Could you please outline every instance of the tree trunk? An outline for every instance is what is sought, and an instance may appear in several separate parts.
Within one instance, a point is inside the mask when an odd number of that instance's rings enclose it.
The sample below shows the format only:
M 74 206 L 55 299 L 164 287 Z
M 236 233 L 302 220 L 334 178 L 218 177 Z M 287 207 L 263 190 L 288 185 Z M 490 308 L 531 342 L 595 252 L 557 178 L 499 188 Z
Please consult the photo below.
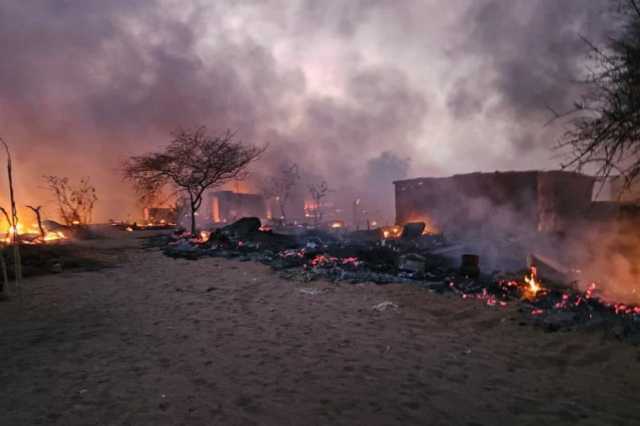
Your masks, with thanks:
M 196 216 L 195 216 L 197 209 L 197 202 L 194 198 L 193 194 L 189 191 L 189 201 L 191 213 L 191 229 L 190 231 L 192 236 L 195 237 L 196 235 Z
M 191 209 L 191 232 L 192 236 L 196 237 L 196 217 L 195 212 L 196 214 L 196 208 L 194 202 L 190 203 Z
M 44 241 L 46 234 L 42 224 L 41 211 L 41 205 L 36 208 L 35 208 L 29 205 L 25 206 L 32 210 L 36 216 L 37 222 L 37 223 L 41 237 Z

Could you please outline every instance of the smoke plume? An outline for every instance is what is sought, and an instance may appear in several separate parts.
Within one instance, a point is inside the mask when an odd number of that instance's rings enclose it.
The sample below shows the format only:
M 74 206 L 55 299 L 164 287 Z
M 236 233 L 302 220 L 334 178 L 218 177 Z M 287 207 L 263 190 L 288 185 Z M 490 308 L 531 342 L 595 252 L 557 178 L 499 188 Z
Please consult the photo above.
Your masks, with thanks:
M 344 202 L 360 195 L 392 214 L 391 179 L 497 169 L 554 168 L 559 161 L 548 151 L 554 132 L 544 126 L 547 104 L 562 110 L 577 92 L 571 81 L 580 70 L 586 52 L 579 35 L 599 39 L 608 27 L 607 2 L 460 0 L 445 3 L 410 0 L 400 4 L 376 0 L 342 1 L 235 1 L 223 2 L 158 0 L 72 1 L 38 0 L 0 3 L 0 134 L 14 149 L 19 202 L 50 205 L 40 182 L 40 175 L 90 176 L 99 191 L 98 219 L 118 218 L 136 210 L 132 192 L 121 180 L 117 168 L 126 156 L 161 148 L 174 128 L 206 125 L 211 131 L 236 130 L 241 140 L 261 145 L 269 142 L 270 152 L 255 168 L 256 176 L 266 175 L 285 159 L 297 161 L 305 175 L 325 178 L 336 191 L 331 195 Z

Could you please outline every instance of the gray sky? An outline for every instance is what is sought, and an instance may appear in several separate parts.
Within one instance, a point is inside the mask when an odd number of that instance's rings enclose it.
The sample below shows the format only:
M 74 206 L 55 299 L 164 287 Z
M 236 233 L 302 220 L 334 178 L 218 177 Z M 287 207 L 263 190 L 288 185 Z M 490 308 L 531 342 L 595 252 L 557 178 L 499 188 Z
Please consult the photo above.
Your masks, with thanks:
M 511 169 L 555 168 L 561 163 L 551 148 L 560 128 L 543 126 L 550 117 L 547 104 L 561 111 L 576 98 L 578 87 L 572 83 L 582 68 L 586 52 L 580 34 L 597 41 L 607 32 L 609 0 L 399 0 L 196 1 L 134 0 L 36 0 L 20 2 L 0 0 L 0 133 L 14 148 L 22 202 L 43 202 L 40 175 L 91 176 L 100 191 L 100 219 L 117 216 L 123 205 L 131 205 L 131 192 L 122 184 L 116 168 L 125 157 L 163 146 L 171 129 L 206 124 L 210 130 L 236 129 L 243 140 L 258 144 L 270 143 L 270 151 L 255 170 L 258 177 L 286 158 L 298 162 L 310 179 L 323 177 L 345 194 L 378 195 L 381 206 L 392 204 L 390 180 L 396 178 Z

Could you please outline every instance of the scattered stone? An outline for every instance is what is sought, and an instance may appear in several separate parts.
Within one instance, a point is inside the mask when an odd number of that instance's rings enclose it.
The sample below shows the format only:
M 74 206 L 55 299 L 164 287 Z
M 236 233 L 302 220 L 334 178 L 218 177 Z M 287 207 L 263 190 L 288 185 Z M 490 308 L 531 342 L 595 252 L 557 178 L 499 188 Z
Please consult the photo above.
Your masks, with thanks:
M 395 310 L 399 309 L 399 307 L 396 303 L 389 301 L 384 301 L 372 307 L 372 310 L 375 310 L 379 312 L 383 312 L 388 310 L 391 309 Z
M 300 288 L 299 291 L 300 293 L 313 296 L 317 295 L 322 293 L 323 291 L 322 289 L 312 288 Z

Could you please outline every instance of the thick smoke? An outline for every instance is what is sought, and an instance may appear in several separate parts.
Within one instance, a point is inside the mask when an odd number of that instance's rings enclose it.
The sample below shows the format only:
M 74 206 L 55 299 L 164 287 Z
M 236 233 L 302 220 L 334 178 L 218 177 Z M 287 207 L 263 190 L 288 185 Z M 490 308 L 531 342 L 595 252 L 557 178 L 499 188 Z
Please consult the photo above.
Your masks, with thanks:
M 607 21 L 600 12 L 604 5 L 579 1 L 453 1 L 445 5 L 435 2 L 409 1 L 398 4 L 376 0 L 353 1 L 180 2 L 168 0 L 60 1 L 0 2 L 0 116 L 0 134 L 14 149 L 20 203 L 44 204 L 48 199 L 38 178 L 43 174 L 92 177 L 100 195 L 98 219 L 122 217 L 134 210 L 133 196 L 116 171 L 120 161 L 130 155 L 161 147 L 172 129 L 203 124 L 213 131 L 235 129 L 242 140 L 258 144 L 269 143 L 269 152 L 255 168 L 255 176 L 265 176 L 286 158 L 299 163 L 306 179 L 327 178 L 337 202 L 347 203 L 359 196 L 389 216 L 393 211 L 391 179 L 412 175 L 442 175 L 466 171 L 557 166 L 547 150 L 549 133 L 543 130 L 546 104 L 562 107 L 575 93 L 567 83 L 579 69 L 584 53 L 579 35 L 599 37 Z

